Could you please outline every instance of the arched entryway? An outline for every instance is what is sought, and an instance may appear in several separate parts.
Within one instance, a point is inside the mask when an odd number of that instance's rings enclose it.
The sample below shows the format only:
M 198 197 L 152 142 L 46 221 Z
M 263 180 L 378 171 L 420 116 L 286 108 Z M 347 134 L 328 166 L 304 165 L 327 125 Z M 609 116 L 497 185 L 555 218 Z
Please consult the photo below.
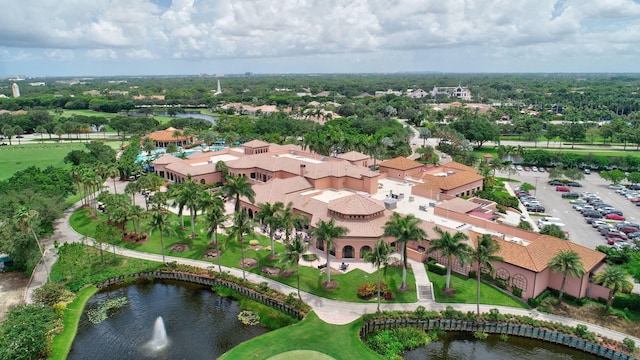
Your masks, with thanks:
M 348 245 L 346 246 L 344 246 L 342 250 L 342 258 L 354 258 L 355 256 L 355 250 L 352 246 Z
M 248 211 L 249 218 L 253 219 L 252 218 L 254 217 L 254 213 L 252 209 L 249 208 Z
M 360 259 L 363 259 L 366 253 L 368 253 L 372 252 L 372 248 L 369 246 L 365 246 L 361 247 L 359 255 Z

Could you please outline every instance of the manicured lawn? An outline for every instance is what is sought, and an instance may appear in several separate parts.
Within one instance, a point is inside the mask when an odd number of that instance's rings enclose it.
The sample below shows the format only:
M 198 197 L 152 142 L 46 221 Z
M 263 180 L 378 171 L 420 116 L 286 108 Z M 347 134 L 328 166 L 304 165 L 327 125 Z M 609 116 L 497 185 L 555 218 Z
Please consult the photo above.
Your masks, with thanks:
M 274 331 L 248 341 L 234 348 L 222 356 L 220 360 L 231 359 L 266 359 L 284 352 L 295 350 L 313 350 L 341 360 L 349 360 L 380 359 L 381 357 L 363 344 L 358 337 L 358 330 L 362 323 L 360 319 L 346 325 L 333 325 L 325 323 L 312 312 L 300 323 Z
M 52 347 L 52 352 L 48 359 L 53 360 L 62 360 L 66 359 L 76 334 L 78 326 L 85 304 L 99 290 L 94 286 L 90 286 L 81 290 L 76 294 L 76 298 L 72 303 L 67 306 L 63 320 L 64 326 L 64 330 L 61 334 L 54 337 Z
M 98 117 L 109 118 L 117 116 L 118 114 L 102 112 L 98 112 L 91 110 L 64 110 L 61 116 L 64 117 L 79 116 Z M 54 111 L 51 111 L 52 114 L 54 114 Z
M 9 178 L 16 172 L 32 166 L 43 168 L 50 166 L 66 168 L 71 168 L 70 164 L 65 164 L 63 160 L 68 153 L 73 150 L 86 150 L 85 144 L 75 143 L 63 144 L 35 144 L 6 146 L 0 147 L 0 180 L 4 180 Z
M 326 298 L 354 302 L 373 302 L 377 300 L 364 300 L 357 297 L 357 287 L 364 282 L 373 283 L 377 282 L 377 273 L 369 274 L 358 269 L 339 274 L 332 274 L 331 279 L 337 281 L 339 285 L 337 289 L 329 291 L 322 288 L 322 283 L 326 278 L 326 274 L 314 267 L 300 266 L 301 280 L 301 290 Z M 198 237 L 194 239 L 189 238 L 190 230 L 188 217 L 185 217 L 185 229 L 181 231 L 178 215 L 171 215 L 170 220 L 175 222 L 176 236 L 164 236 L 165 255 L 212 262 L 212 266 L 217 267 L 217 260 L 203 259 L 204 252 L 209 249 L 210 237 L 205 234 L 203 223 L 196 222 L 196 233 Z M 248 236 L 245 245 L 245 258 L 255 258 L 258 262 L 258 267 L 246 271 L 269 277 L 261 272 L 261 267 L 266 265 L 278 267 L 282 267 L 277 260 L 269 261 L 270 250 L 263 249 L 251 249 L 248 245 L 248 241 L 254 239 L 259 240 L 261 246 L 265 247 L 271 245 L 268 237 L 260 235 Z M 87 216 L 87 209 L 82 209 L 71 215 L 70 224 L 75 230 L 88 237 L 94 238 L 97 224 L 101 221 L 106 221 L 105 215 L 99 214 L 99 222 Z M 162 252 L 159 233 L 151 233 L 148 240 L 141 244 L 125 242 L 119 242 L 118 246 L 138 251 L 158 254 Z M 234 241 L 230 241 L 223 253 L 221 260 L 223 266 L 239 268 L 242 256 L 240 245 Z M 401 283 L 401 269 L 389 267 L 381 279 L 392 289 L 396 289 Z M 410 291 L 402 293 L 395 291 L 397 298 L 389 301 L 396 302 L 417 302 L 417 295 L 415 291 Z M 270 278 L 297 288 L 297 277 L 293 275 L 287 278 L 278 276 Z M 171 252 L 171 246 L 178 243 L 189 245 L 189 250 L 182 252 Z M 407 283 L 415 290 L 415 279 L 412 271 L 407 271 Z M 148 219 L 142 219 L 141 226 L 143 232 L 148 232 Z M 275 253 L 283 253 L 284 249 L 282 244 L 275 242 Z M 219 234 L 219 240 L 224 240 L 227 235 Z M 129 223 L 128 231 L 133 231 L 133 224 Z
M 441 292 L 446 283 L 446 276 L 438 275 L 432 272 L 428 272 L 429 279 L 433 284 L 436 301 L 442 303 L 457 303 L 476 304 L 476 294 L 477 284 L 476 280 L 467 278 L 456 274 L 451 274 L 451 287 L 456 290 L 455 296 L 446 296 Z M 520 308 L 526 309 L 530 308 L 525 303 L 512 297 L 485 283 L 481 283 L 481 289 L 480 304 L 487 304 Z

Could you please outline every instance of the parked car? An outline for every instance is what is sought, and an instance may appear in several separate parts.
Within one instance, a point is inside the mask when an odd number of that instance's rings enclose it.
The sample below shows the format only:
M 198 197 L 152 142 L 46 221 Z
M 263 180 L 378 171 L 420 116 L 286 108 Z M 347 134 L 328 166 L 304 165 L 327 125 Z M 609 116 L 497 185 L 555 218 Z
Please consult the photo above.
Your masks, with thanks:
M 594 210 L 584 210 L 582 213 L 583 217 L 587 218 L 596 219 L 600 219 L 603 217 L 598 211 Z
M 616 225 L 616 229 L 626 234 L 637 232 L 639 229 L 632 226 L 624 225 L 626 226 L 617 227 Z
M 613 245 L 619 242 L 622 242 L 626 240 L 627 239 L 624 239 L 618 238 L 614 236 L 615 237 L 607 237 L 606 240 L 608 245 Z
M 571 200 L 570 203 L 573 204 L 578 205 L 582 204 L 586 204 L 587 202 L 585 200 L 581 199 L 573 199 L 575 200 Z
M 581 187 L 583 186 L 579 183 L 574 181 L 571 181 L 567 183 L 567 186 L 572 187 Z
M 536 166 L 532 166 L 531 169 L 533 172 L 538 172 L 538 168 Z
M 640 238 L 640 231 L 636 231 L 636 232 L 626 234 L 628 235 L 626 236 L 630 239 L 636 239 Z
M 621 211 L 613 209 L 607 209 L 605 210 L 599 210 L 603 216 L 610 215 L 608 214 L 613 214 L 621 216 L 625 216 L 624 215 Z
M 605 219 L 612 220 L 614 220 L 623 221 L 627 219 L 623 216 L 617 214 L 611 213 L 606 215 L 605 214 Z
M 600 220 L 596 220 L 592 222 L 591 226 L 595 228 L 598 228 L 596 227 L 604 225 L 606 226 L 610 226 L 610 224 L 604 221 Z
M 590 169 L 584 169 L 584 174 L 588 175 L 592 173 L 591 172 Z
M 557 180 L 552 180 L 548 182 L 549 185 L 554 186 L 564 186 L 564 183 L 556 179 Z
M 616 190 L 625 188 L 622 185 L 618 184 L 613 184 L 615 185 L 610 185 L 609 184 L 608 189 Z
M 640 190 L 640 185 L 636 184 L 631 184 L 633 185 L 629 185 L 628 188 L 630 190 Z
M 531 171 L 531 168 L 527 166 L 525 168 L 524 166 L 524 171 Z
M 541 166 L 538 170 L 539 172 L 544 173 L 545 171 L 546 170 L 542 167 Z
M 562 198 L 566 198 L 577 199 L 579 198 L 579 194 L 574 192 L 567 192 L 565 193 L 561 194 Z
M 526 206 L 526 210 L 529 212 L 538 213 L 544 213 L 546 210 L 544 206 L 540 205 L 529 205 L 531 206 Z
M 516 168 L 517 171 L 522 171 L 523 169 L 524 168 L 520 165 L 517 165 Z
M 556 191 L 561 192 L 570 192 L 570 188 L 569 188 L 565 186 L 557 186 L 555 189 Z

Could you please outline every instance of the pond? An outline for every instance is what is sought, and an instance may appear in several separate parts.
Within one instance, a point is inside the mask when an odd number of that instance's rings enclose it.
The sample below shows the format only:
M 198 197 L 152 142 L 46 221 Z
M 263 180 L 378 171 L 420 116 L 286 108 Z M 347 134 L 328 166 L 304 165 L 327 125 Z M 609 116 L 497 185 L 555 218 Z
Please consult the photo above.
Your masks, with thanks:
M 193 359 L 215 359 L 242 342 L 264 334 L 269 330 L 259 326 L 244 325 L 236 318 L 241 310 L 237 302 L 231 298 L 219 296 L 207 288 L 189 284 L 165 281 L 145 283 L 110 289 L 97 294 L 89 300 L 82 317 L 68 359 Z M 124 297 L 129 301 L 124 307 L 110 311 L 108 319 L 98 324 L 90 323 L 85 312 L 104 300 Z M 163 318 L 168 344 L 160 350 L 153 350 L 149 344 L 154 336 L 154 324 L 159 317 Z
M 403 355 L 404 360 L 421 360 L 425 359 L 434 360 L 482 360 L 486 359 L 497 360 L 525 359 L 530 360 L 595 360 L 599 357 L 571 348 L 542 341 L 514 336 L 509 336 L 508 341 L 502 341 L 498 335 L 491 335 L 485 340 L 475 339 L 472 333 L 465 332 L 461 333 L 448 332 L 442 340 L 408 352 Z
M 219 117 L 204 114 L 196 113 L 179 113 L 175 115 L 175 117 L 182 118 L 190 118 L 203 119 L 208 121 L 215 125 L 216 119 Z M 162 115 L 164 115 L 169 116 L 166 113 Z

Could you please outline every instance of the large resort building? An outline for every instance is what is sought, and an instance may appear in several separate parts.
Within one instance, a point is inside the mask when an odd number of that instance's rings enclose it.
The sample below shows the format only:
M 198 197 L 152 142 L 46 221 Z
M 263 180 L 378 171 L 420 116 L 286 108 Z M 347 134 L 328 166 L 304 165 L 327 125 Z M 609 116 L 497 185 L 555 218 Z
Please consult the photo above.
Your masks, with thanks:
M 430 239 L 438 238 L 435 227 L 451 233 L 461 232 L 467 235 L 469 244 L 474 247 L 477 237 L 487 234 L 498 241 L 503 262 L 494 262 L 495 276 L 509 290 L 520 289 L 523 298 L 536 297 L 548 287 L 559 289 L 563 274 L 552 272 L 546 264 L 559 250 L 572 250 L 580 253 L 586 273 L 582 278 L 567 282 L 567 293 L 576 297 L 607 297 L 608 290 L 593 283 L 592 278 L 603 264 L 604 254 L 568 241 L 516 228 L 517 223 L 498 211 L 494 202 L 471 197 L 474 191 L 482 189 L 482 177 L 473 168 L 453 162 L 442 165 L 427 165 L 401 157 L 379 163 L 379 171 L 373 171 L 368 166 L 372 163 L 367 155 L 355 152 L 329 157 L 306 151 L 296 145 L 280 145 L 254 140 L 237 147 L 213 152 L 197 152 L 184 159 L 168 155 L 153 161 L 155 173 L 171 182 L 182 182 L 189 176 L 203 184 L 225 182 L 217 164 L 224 163 L 230 175 L 243 176 L 251 180 L 256 194 L 254 204 L 242 197 L 240 206 L 252 216 L 259 210 L 259 204 L 280 202 L 292 205 L 294 212 L 305 216 L 311 228 L 322 220 L 335 219 L 337 225 L 348 229 L 348 234 L 335 240 L 330 254 L 343 261 L 361 261 L 365 253 L 371 251 L 379 239 L 394 244 L 395 239 L 384 236 L 384 226 L 394 212 L 414 215 L 421 220 L 420 226 L 427 234 L 427 238 L 408 243 L 408 257 L 423 262 L 432 257 L 446 265 L 446 258 L 428 252 Z M 461 265 L 457 258 L 453 265 L 453 271 L 466 275 L 475 265 Z M 311 238 L 310 245 L 315 249 L 324 250 L 324 244 Z

